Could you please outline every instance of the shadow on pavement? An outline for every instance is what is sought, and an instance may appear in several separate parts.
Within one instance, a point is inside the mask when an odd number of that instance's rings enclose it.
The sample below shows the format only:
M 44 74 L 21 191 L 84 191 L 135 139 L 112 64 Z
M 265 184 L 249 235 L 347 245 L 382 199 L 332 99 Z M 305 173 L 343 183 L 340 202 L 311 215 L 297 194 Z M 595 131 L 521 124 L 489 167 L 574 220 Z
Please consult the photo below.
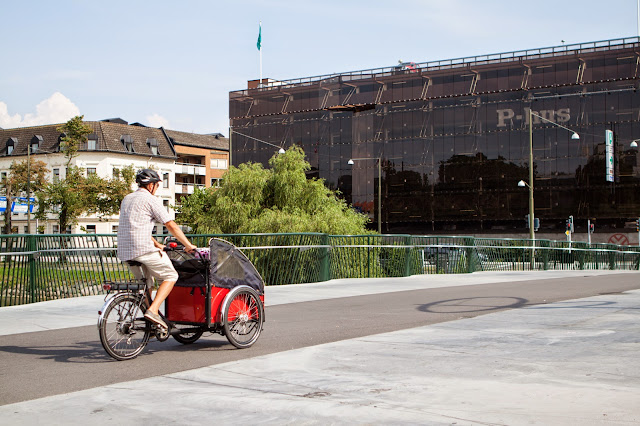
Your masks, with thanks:
M 524 306 L 529 300 L 517 297 L 488 296 L 486 297 L 480 297 L 460 298 L 444 300 L 421 305 L 417 308 L 419 311 L 433 313 L 453 313 L 486 312 L 507 309 L 512 309 Z
M 94 341 L 69 343 L 58 345 L 27 345 L 23 346 L 9 345 L 0 346 L 0 352 L 11 354 L 31 355 L 43 360 L 52 360 L 56 362 L 69 363 L 88 363 L 118 362 L 106 353 L 99 340 Z M 150 341 L 138 357 L 138 358 L 155 353 L 170 352 L 186 352 L 191 351 L 198 352 L 202 351 L 226 349 L 226 347 L 231 347 L 227 340 L 221 340 L 203 339 L 192 344 L 184 345 L 170 339 L 166 342 Z

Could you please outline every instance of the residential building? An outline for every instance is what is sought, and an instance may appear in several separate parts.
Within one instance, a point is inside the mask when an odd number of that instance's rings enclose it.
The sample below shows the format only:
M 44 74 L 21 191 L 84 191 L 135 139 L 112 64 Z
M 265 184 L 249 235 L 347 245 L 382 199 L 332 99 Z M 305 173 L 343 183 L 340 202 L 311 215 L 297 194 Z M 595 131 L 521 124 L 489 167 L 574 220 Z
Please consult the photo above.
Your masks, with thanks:
M 143 126 L 138 123 L 129 125 L 126 121 L 117 118 L 100 121 L 90 121 L 84 122 L 94 128 L 87 142 L 80 147 L 77 157 L 73 158 L 72 164 L 102 177 L 115 177 L 124 166 L 133 165 L 135 169 L 152 168 L 162 177 L 163 182 L 156 195 L 174 218 L 173 208 L 183 195 L 193 193 L 194 186 L 210 187 L 221 178 L 228 165 L 228 140 L 221 135 L 204 135 Z M 12 162 L 26 161 L 28 156 L 46 163 L 50 172 L 48 180 L 64 179 L 66 172 L 66 159 L 60 151 L 60 142 L 63 135 L 57 130 L 62 124 L 48 125 L 0 130 L 0 175 L 7 173 Z M 77 225 L 65 231 L 73 233 L 91 232 L 102 233 L 117 233 L 118 216 L 99 218 L 95 216 L 82 216 Z M 38 230 L 45 233 L 59 233 L 58 225 L 52 216 L 42 223 L 31 217 L 31 229 L 27 229 L 27 213 L 13 212 L 12 225 L 16 233 L 34 233 Z M 156 233 L 163 233 L 162 224 L 157 224 Z M 11 208 L 12 202 L 6 202 L 7 208 Z M 5 219 L 1 215 L 0 223 Z
M 229 145 L 228 140 L 218 133 L 209 135 L 200 135 L 170 130 L 166 130 L 166 134 L 175 150 L 176 154 L 175 171 L 175 200 L 179 204 L 182 197 L 192 194 L 196 187 L 219 187 L 223 175 L 228 169 Z

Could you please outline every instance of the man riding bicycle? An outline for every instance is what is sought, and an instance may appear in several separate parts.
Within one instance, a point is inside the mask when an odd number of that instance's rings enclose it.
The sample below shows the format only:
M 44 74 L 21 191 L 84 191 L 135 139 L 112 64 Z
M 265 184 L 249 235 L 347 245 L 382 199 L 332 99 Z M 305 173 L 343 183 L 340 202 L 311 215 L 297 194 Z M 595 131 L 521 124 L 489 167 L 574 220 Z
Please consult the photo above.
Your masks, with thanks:
M 174 221 L 155 195 L 161 181 L 160 177 L 153 169 L 141 169 L 136 176 L 136 181 L 139 187 L 137 191 L 129 194 L 122 201 L 119 221 L 117 254 L 119 259 L 123 261 L 137 261 L 143 265 L 147 279 L 156 278 L 161 283 L 157 291 L 156 296 L 144 315 L 146 319 L 167 329 L 167 324 L 163 321 L 158 312 L 161 305 L 168 296 L 177 280 L 178 275 L 169 258 L 163 250 L 164 246 L 155 240 L 152 236 L 153 228 L 156 222 L 163 223 L 168 230 L 184 247 L 187 252 L 192 253 L 197 248 L 188 239 Z

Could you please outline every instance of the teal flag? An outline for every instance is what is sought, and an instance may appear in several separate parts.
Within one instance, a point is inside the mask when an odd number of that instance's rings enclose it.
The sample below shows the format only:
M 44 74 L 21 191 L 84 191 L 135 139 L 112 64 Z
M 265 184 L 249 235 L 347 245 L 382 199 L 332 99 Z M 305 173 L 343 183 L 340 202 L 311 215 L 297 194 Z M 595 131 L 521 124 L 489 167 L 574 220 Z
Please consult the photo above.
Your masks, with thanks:
M 259 31 L 259 35 L 257 41 L 257 49 L 260 50 L 261 50 L 261 25 L 260 23 Z

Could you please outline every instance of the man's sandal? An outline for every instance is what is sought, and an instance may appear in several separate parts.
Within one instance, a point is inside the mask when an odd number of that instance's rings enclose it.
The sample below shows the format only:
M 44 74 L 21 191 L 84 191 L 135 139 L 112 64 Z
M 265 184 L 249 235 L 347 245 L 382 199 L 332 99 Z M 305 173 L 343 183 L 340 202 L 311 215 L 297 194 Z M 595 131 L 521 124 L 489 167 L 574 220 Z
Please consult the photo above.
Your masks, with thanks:
M 149 311 L 148 311 L 144 314 L 144 318 L 155 324 L 167 329 L 168 327 L 167 325 L 160 316 Z

